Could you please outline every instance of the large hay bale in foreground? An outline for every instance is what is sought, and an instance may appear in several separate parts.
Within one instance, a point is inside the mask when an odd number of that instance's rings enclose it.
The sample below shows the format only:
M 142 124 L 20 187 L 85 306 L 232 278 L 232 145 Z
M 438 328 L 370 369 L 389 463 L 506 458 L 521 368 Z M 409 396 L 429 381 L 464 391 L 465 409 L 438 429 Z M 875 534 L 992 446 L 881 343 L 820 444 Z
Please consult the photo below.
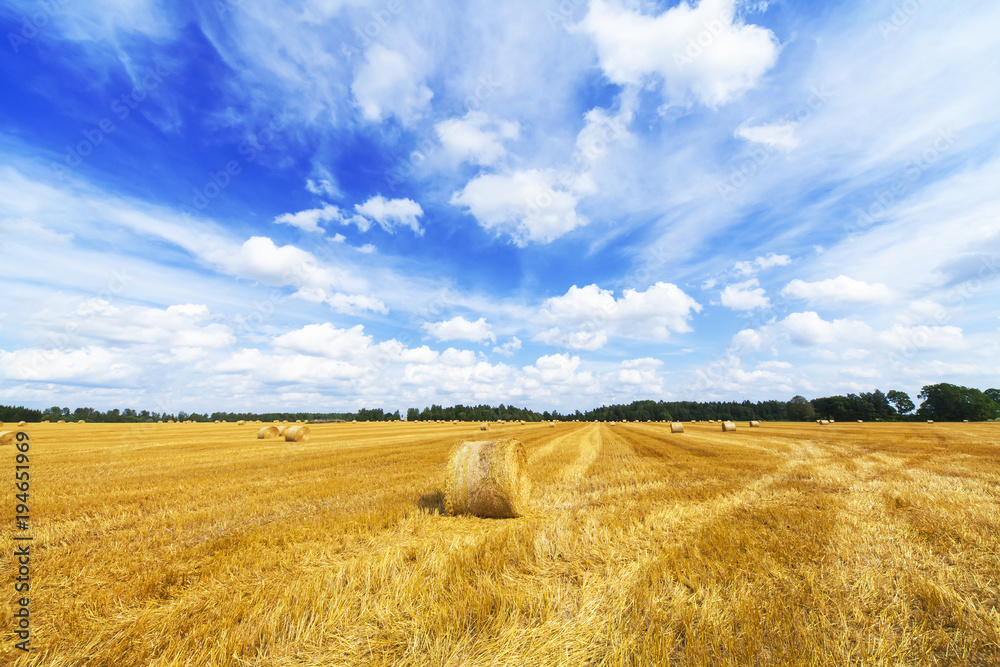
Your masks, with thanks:
M 682 423 L 678 422 L 672 422 L 670 426 L 670 433 L 684 433 L 684 428 Z
M 723 421 L 721 425 L 721 430 L 724 432 L 735 431 L 736 427 L 735 423 L 731 421 Z
M 468 441 L 460 443 L 452 450 L 446 472 L 445 493 L 445 507 L 448 515 L 467 514 L 490 518 L 512 518 L 520 516 L 526 512 L 530 493 L 530 485 L 526 470 L 526 455 L 522 443 L 514 438 L 488 441 Z
M 25 431 L 5 431 L 0 433 L 0 446 L 12 445 L 16 444 L 17 440 L 17 434 Z
M 308 442 L 311 435 L 311 428 L 305 425 L 294 425 L 287 428 L 284 432 L 285 442 Z
M 748 423 L 750 427 L 760 427 L 760 422 L 757 420 L 752 420 Z
M 269 425 L 259 429 L 257 434 L 258 439 L 263 439 L 280 436 L 278 427 Z

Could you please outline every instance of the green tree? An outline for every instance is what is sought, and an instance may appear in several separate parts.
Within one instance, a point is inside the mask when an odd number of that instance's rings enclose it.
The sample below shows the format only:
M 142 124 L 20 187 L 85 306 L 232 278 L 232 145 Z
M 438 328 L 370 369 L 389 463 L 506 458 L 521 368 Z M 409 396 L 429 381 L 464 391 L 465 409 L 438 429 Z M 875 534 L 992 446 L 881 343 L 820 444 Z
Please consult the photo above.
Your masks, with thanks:
M 902 391 L 896 390 L 890 390 L 886 395 L 888 402 L 892 404 L 899 415 L 902 416 L 914 410 L 915 406 L 908 394 Z
M 1000 404 L 1000 389 L 994 388 L 990 388 L 982 392 L 994 402 Z
M 815 410 L 810 402 L 804 396 L 796 396 L 786 403 L 786 414 L 788 419 L 794 421 L 802 421 L 812 419 L 815 414 Z
M 941 421 L 961 421 L 965 419 L 972 421 L 980 421 L 995 418 L 1000 414 L 1000 404 L 993 402 L 991 398 L 978 389 L 944 383 L 923 386 L 918 397 L 924 401 L 916 412 L 919 417 Z

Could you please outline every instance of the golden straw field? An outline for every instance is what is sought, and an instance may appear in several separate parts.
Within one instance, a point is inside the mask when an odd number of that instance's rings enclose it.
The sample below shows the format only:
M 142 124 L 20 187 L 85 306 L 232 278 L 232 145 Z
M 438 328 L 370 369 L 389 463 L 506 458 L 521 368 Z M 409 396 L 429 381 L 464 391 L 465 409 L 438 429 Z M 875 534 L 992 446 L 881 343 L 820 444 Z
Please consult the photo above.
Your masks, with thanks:
M 737 422 L 737 431 L 722 433 L 720 424 L 684 423 L 685 433 L 670 433 L 670 423 L 491 424 L 487 434 L 475 423 L 310 424 L 310 441 L 257 440 L 258 424 L 30 424 L 33 528 L 32 653 L 12 649 L 13 572 L 5 565 L 1 664 L 61 666 L 556 665 L 999 665 L 1000 652 L 1000 424 L 786 424 Z M 524 517 L 500 520 L 443 516 L 443 477 L 449 451 L 458 441 L 508 437 L 524 443 L 531 486 L 531 510 Z M 13 499 L 6 500 L 4 522 L 13 524 Z M 13 470 L 13 447 L 6 447 L 3 464 Z

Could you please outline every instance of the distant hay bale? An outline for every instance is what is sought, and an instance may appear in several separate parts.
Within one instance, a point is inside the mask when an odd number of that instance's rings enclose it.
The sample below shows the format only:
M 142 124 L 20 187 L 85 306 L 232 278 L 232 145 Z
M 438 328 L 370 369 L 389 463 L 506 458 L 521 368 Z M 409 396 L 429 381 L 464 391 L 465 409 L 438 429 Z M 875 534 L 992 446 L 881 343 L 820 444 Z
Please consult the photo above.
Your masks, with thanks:
M 551 421 L 549 426 L 551 427 L 549 428 L 555 428 L 556 424 L 556 422 L 555 421 Z
M 299 424 L 303 422 L 302 421 L 301 419 L 297 419 L 295 423 Z
M 830 420 L 820 419 L 822 420 L 818 420 L 818 423 L 821 425 L 828 425 L 831 423 Z
M 616 422 L 615 421 L 611 421 L 610 424 L 612 426 L 616 425 Z
M 83 421 L 82 419 L 77 421 L 78 424 L 82 424 L 86 423 L 84 419 Z
M 487 423 L 482 423 L 480 426 L 480 430 L 482 431 L 486 431 L 490 428 L 489 427 Z
M 929 419 L 927 421 L 928 424 L 933 424 L 935 420 Z
M 736 426 L 734 422 L 730 421 L 722 421 L 721 424 L 721 429 L 723 432 L 734 431 L 736 430 Z
M 5 431 L 0 433 L 0 446 L 12 445 L 16 444 L 17 440 L 17 433 L 26 433 L 23 431 Z
M 46 424 L 50 423 L 50 420 L 42 420 L 41 423 Z
M 221 421 L 219 420 L 214 420 L 214 423 L 221 423 Z
M 752 420 L 748 423 L 750 427 L 760 427 L 760 422 L 757 420 Z
M 239 420 L 235 423 L 239 426 L 241 426 L 245 425 L 246 422 L 243 420 Z
M 269 425 L 259 429 L 257 435 L 258 439 L 265 439 L 279 436 L 279 431 L 278 427 Z
M 23 421 L 19 421 L 18 426 L 19 427 L 24 427 L 26 424 L 26 422 L 22 420 Z
M 458 444 L 451 452 L 446 472 L 445 491 L 445 508 L 449 515 L 467 514 L 490 518 L 513 518 L 523 515 L 527 510 L 530 492 L 530 486 L 526 468 L 526 455 L 522 443 L 514 438 L 489 441 L 468 441 Z
M 969 423 L 969 421 L 970 420 L 967 419 L 963 420 L 963 423 Z
M 57 424 L 64 424 L 66 423 L 65 420 L 58 420 Z
M 858 421 L 857 419 L 857 423 L 864 423 L 863 420 L 859 419 Z
M 307 442 L 310 440 L 311 432 L 310 426 L 302 425 L 292 425 L 284 431 L 285 442 Z
M 520 425 L 525 425 L 525 421 L 524 420 L 520 420 Z
M 670 433 L 684 433 L 684 428 L 682 423 L 678 422 L 672 422 L 670 426 Z
M 829 423 L 835 423 L 835 420 L 833 419 L 828 419 Z
M 174 420 L 170 419 L 172 420 L 168 420 L 167 423 L 175 423 Z

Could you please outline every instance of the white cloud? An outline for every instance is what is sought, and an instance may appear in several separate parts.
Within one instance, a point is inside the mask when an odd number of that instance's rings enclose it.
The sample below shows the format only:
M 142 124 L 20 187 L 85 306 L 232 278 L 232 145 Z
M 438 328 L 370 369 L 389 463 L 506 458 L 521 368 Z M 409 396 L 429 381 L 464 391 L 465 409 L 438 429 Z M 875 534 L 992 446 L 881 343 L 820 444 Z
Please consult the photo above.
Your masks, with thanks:
M 432 323 L 426 322 L 421 327 L 440 341 L 463 340 L 477 342 L 491 341 L 495 344 L 496 338 L 491 327 L 483 317 L 474 322 L 470 322 L 460 315 L 450 320 Z
M 463 118 L 445 120 L 435 125 L 435 130 L 445 150 L 456 160 L 472 162 L 481 165 L 492 165 L 506 156 L 506 149 L 503 144 L 503 140 L 517 140 L 520 135 L 520 127 L 518 123 L 504 120 L 491 121 L 485 112 L 470 110 Z
M 920 350 L 957 350 L 962 348 L 965 342 L 962 329 L 956 326 L 933 326 L 921 325 L 910 327 L 897 325 L 879 334 L 878 339 L 892 349 L 901 352 Z
M 759 308 L 768 308 L 771 300 L 765 295 L 765 291 L 759 287 L 758 279 L 751 279 L 743 282 L 727 285 L 721 293 L 721 302 L 724 306 L 734 310 L 750 311 Z
M 522 341 L 517 336 L 513 336 L 508 342 L 493 348 L 493 352 L 509 357 L 522 348 Z
M 615 375 L 616 383 L 639 386 L 650 393 L 662 391 L 663 380 L 658 374 L 658 369 L 663 365 L 662 361 L 652 358 L 642 358 L 638 359 L 626 360 L 621 362 L 620 369 Z
M 0 376 L 10 380 L 104 386 L 115 385 L 133 380 L 140 375 L 141 369 L 114 350 L 92 345 L 73 350 L 55 349 L 25 348 L 9 352 L 0 349 Z
M 788 315 L 781 323 L 783 329 L 789 336 L 793 343 L 805 346 L 828 346 L 834 344 L 843 344 L 853 342 L 866 342 L 871 340 L 873 333 L 871 327 L 859 320 L 841 319 L 830 322 L 822 319 L 816 312 L 807 311 Z
M 601 347 L 613 336 L 659 341 L 667 341 L 671 334 L 691 331 L 689 320 L 693 312 L 700 311 L 701 305 L 673 284 L 658 282 L 645 291 L 625 289 L 621 298 L 616 299 L 610 290 L 604 290 L 593 284 L 580 288 L 574 285 L 563 296 L 550 298 L 543 303 L 538 321 L 552 326 L 534 337 L 541 342 L 565 345 L 574 349 L 594 350 Z
M 408 58 L 400 52 L 390 50 L 378 43 L 366 50 L 366 63 L 359 68 L 351 88 L 356 102 L 366 120 L 377 122 L 394 115 L 405 125 L 411 125 L 428 105 L 434 93 L 423 83 L 423 78 Z
M 781 255 L 773 253 L 769 253 L 765 256 L 758 256 L 753 260 L 739 261 L 734 264 L 733 269 L 736 273 L 746 276 L 753 275 L 761 271 L 777 266 L 785 266 L 791 264 L 791 258 L 787 255 Z
M 788 151 L 795 149 L 799 144 L 799 140 L 796 135 L 797 122 L 786 122 L 756 126 L 742 125 L 735 131 L 734 135 L 751 142 L 762 144 L 773 149 Z
M 419 204 L 408 198 L 396 199 L 388 199 L 378 194 L 360 205 L 354 205 L 359 214 L 378 223 L 386 232 L 393 233 L 396 227 L 401 226 L 409 227 L 416 235 L 422 235 L 423 231 L 417 219 L 424 214 Z M 353 218 L 348 222 L 357 222 Z M 359 229 L 363 226 L 358 223 Z M 366 231 L 367 227 L 361 230 Z
M 309 192 L 318 196 L 322 196 L 334 198 L 342 195 L 336 185 L 328 178 L 322 178 L 315 180 L 309 178 L 306 182 L 306 188 Z
M 841 275 L 835 278 L 816 282 L 807 282 L 797 279 L 790 282 L 782 291 L 782 295 L 806 300 L 813 304 L 832 303 L 867 304 L 892 303 L 895 294 L 885 285 L 880 283 L 871 284 Z
M 327 222 L 340 219 L 340 214 L 339 209 L 335 206 L 329 204 L 320 209 L 314 209 L 304 210 L 297 213 L 286 213 L 275 218 L 274 222 L 291 225 L 304 231 L 317 233 L 323 231 L 318 224 L 320 222 Z
M 465 206 L 484 229 L 507 233 L 516 244 L 523 247 L 530 241 L 548 243 L 589 222 L 577 212 L 578 194 L 572 190 L 575 183 L 561 182 L 554 171 L 529 169 L 506 174 L 489 174 L 481 175 L 468 182 L 464 188 L 452 196 L 450 203 L 456 206 Z
M 363 325 L 357 325 L 349 329 L 339 329 L 328 323 L 311 324 L 277 337 L 272 341 L 272 345 L 277 348 L 301 354 L 345 360 L 355 359 L 368 353 L 372 345 L 372 337 L 365 334 Z
M 596 42 L 602 72 L 615 84 L 640 85 L 652 74 L 663 78 L 665 97 L 680 103 L 692 97 L 711 108 L 728 102 L 756 86 L 759 80 L 776 62 L 779 50 L 777 39 L 771 31 L 758 26 L 745 24 L 736 15 L 736 0 L 701 0 L 695 7 L 684 1 L 655 17 L 625 7 L 618 1 L 591 0 L 588 13 L 579 26 Z

